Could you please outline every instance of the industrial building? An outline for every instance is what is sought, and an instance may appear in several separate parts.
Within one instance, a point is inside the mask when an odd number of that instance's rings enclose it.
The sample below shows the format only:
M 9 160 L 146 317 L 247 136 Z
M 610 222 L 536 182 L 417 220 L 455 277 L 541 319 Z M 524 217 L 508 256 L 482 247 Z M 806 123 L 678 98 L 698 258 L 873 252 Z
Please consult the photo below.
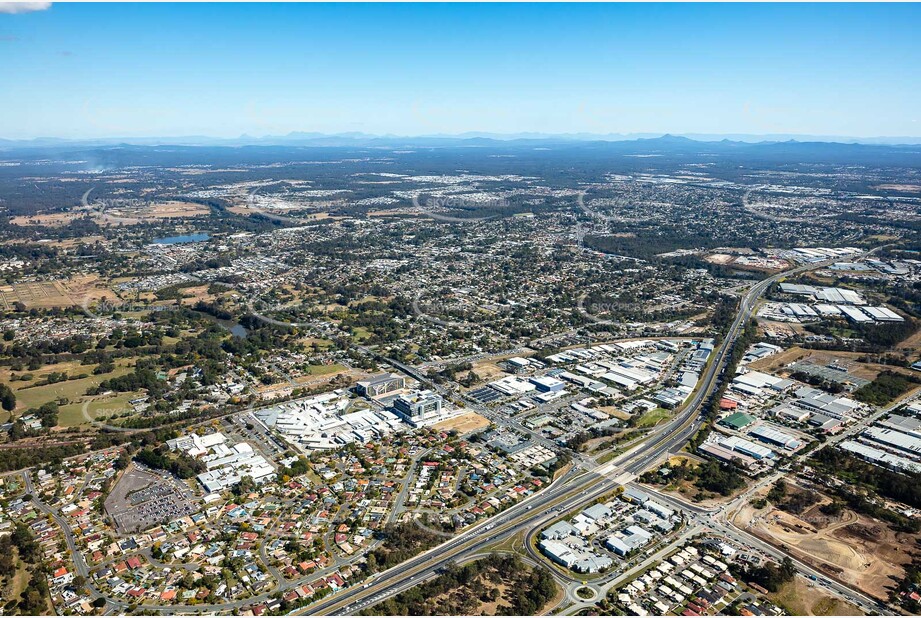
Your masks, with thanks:
M 831 417 L 820 413 L 810 415 L 808 419 L 808 424 L 826 433 L 833 433 L 842 427 L 842 422 L 840 419 Z
M 746 455 L 756 460 L 769 459 L 773 459 L 775 455 L 774 451 L 768 448 L 736 436 L 726 436 L 717 438 L 718 445 L 729 450 Z
M 916 473 L 921 472 L 921 463 L 916 462 L 906 458 L 886 452 L 877 448 L 851 440 L 840 442 L 839 448 L 857 456 L 871 463 L 889 468 Z
M 226 437 L 221 433 L 217 432 L 202 436 L 192 433 L 166 442 L 169 449 L 183 452 L 190 457 L 194 457 L 204 462 L 208 471 L 198 475 L 197 479 L 209 493 L 220 492 L 237 484 L 245 476 L 249 476 L 257 485 L 275 476 L 275 469 L 262 455 L 256 454 L 248 443 L 242 442 L 229 447 L 226 443 Z
M 168 448 L 172 451 L 181 451 L 190 456 L 196 458 L 206 455 L 212 448 L 225 443 L 226 439 L 224 435 L 218 432 L 202 436 L 192 433 L 166 442 Z
M 550 376 L 545 376 L 539 377 L 535 376 L 530 378 L 529 381 L 536 386 L 537 390 L 544 392 L 556 392 L 561 391 L 565 388 L 565 384 L 560 380 Z
M 579 536 L 571 536 L 566 539 L 566 543 L 554 540 L 543 540 L 539 543 L 539 547 L 546 556 L 555 562 L 571 570 L 581 573 L 598 573 L 612 566 L 613 561 L 610 557 L 591 551 L 591 547 Z
M 814 296 L 818 290 L 818 288 L 809 285 L 805 285 L 788 283 L 780 283 L 779 285 L 781 292 L 787 294 L 809 296 Z
M 896 430 L 917 438 L 921 438 L 921 420 L 915 418 L 892 414 L 887 418 L 876 423 L 882 426 Z
M 801 446 L 802 442 L 794 437 L 782 431 L 771 428 L 763 425 L 759 425 L 751 429 L 748 433 L 760 441 L 792 451 L 797 449 Z
M 841 311 L 849 321 L 859 324 L 873 323 L 874 319 L 855 307 L 850 307 L 842 306 L 839 307 Z
M 541 532 L 541 539 L 554 540 L 559 540 L 571 536 L 578 535 L 579 531 L 566 521 L 560 521 L 555 523 L 548 528 Z
M 507 360 L 506 363 L 510 369 L 516 372 L 522 371 L 528 368 L 530 363 L 528 359 L 521 357 L 514 357 Z
M 741 361 L 741 364 L 745 364 L 768 357 L 783 351 L 781 347 L 776 345 L 764 342 L 759 342 L 749 348 Z
M 921 439 L 901 432 L 893 429 L 882 427 L 869 427 L 862 432 L 861 436 L 867 439 L 885 446 L 886 447 L 907 453 L 916 458 L 921 458 Z
M 816 291 L 814 295 L 815 299 L 820 302 L 839 305 L 863 305 L 866 301 L 855 291 L 842 288 L 824 287 Z
M 795 391 L 796 399 L 792 401 L 792 405 L 815 413 L 819 412 L 829 417 L 841 420 L 849 419 L 854 416 L 860 405 L 856 402 L 845 397 L 829 394 L 817 389 L 803 386 Z
M 660 390 L 652 399 L 664 408 L 669 409 L 673 409 L 679 406 L 687 397 L 690 393 L 692 389 L 685 387 L 669 388 Z
M 764 395 L 766 390 L 773 393 L 782 392 L 795 384 L 792 380 L 780 378 L 756 371 L 749 371 L 735 376 L 730 385 L 730 389 L 747 395 L 760 396 Z
M 882 306 L 876 307 L 863 307 L 862 310 L 870 316 L 874 321 L 881 322 L 901 322 L 905 319 L 886 307 Z
M 258 485 L 275 476 L 275 469 L 262 455 L 256 454 L 248 443 L 239 443 L 230 448 L 231 453 L 222 457 L 206 462 L 209 471 L 198 475 L 197 479 L 208 492 L 219 492 L 234 486 L 244 477 L 248 476 Z
M 647 510 L 639 510 L 633 516 L 635 521 L 641 522 L 647 526 L 655 529 L 663 534 L 669 532 L 673 529 L 675 524 L 668 519 L 664 519 Z
M 821 303 L 839 305 L 862 305 L 867 302 L 856 291 L 843 288 L 821 287 L 817 287 L 809 285 L 801 285 L 794 283 L 780 283 L 780 291 L 786 294 L 792 294 L 795 296 L 808 296 Z
M 721 446 L 714 442 L 705 442 L 697 448 L 702 453 L 709 455 L 725 463 L 736 463 L 746 468 L 752 467 L 757 461 L 753 458 L 742 454 Z
M 644 505 L 644 509 L 653 513 L 663 519 L 669 519 L 675 514 L 673 510 L 653 500 L 648 500 Z
M 809 412 L 805 410 L 796 408 L 785 404 L 780 404 L 770 410 L 770 415 L 786 421 L 798 423 L 805 423 L 810 416 Z
M 650 532 L 637 525 L 630 525 L 618 535 L 613 535 L 607 538 L 605 542 L 605 546 L 616 554 L 623 556 L 634 550 L 642 547 L 649 543 L 653 537 L 653 533 Z
M 505 395 L 516 396 L 536 390 L 536 386 L 528 380 L 524 380 L 514 376 L 507 376 L 498 380 L 489 383 L 488 386 L 497 391 Z
M 818 314 L 811 308 L 809 306 L 797 303 L 789 303 L 783 305 L 781 310 L 785 313 L 793 316 L 799 319 L 806 319 L 818 317 Z
M 719 424 L 738 431 L 743 429 L 755 421 L 755 417 L 742 412 L 736 412 L 720 420 Z
M 621 499 L 631 503 L 643 505 L 651 499 L 649 495 L 642 491 L 628 486 L 621 495 Z

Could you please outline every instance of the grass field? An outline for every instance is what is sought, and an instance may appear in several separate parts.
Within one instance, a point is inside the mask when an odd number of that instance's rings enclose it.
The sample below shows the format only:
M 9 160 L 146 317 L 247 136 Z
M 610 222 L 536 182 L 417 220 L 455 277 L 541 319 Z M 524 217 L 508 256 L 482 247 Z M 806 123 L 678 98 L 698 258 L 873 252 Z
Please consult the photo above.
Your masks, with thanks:
M 301 339 L 300 341 L 306 345 L 311 347 L 315 342 L 321 350 L 325 350 L 333 345 L 332 341 L 327 339 L 308 337 Z
M 89 376 L 83 379 L 69 380 L 55 384 L 24 389 L 15 391 L 19 403 L 18 408 L 26 409 L 37 407 L 45 403 L 63 398 L 73 401 L 80 399 L 90 387 L 96 386 L 106 378 L 124 374 L 129 372 L 128 367 L 123 367 L 102 376 Z
M 779 590 L 768 597 L 771 601 L 787 610 L 791 615 L 808 616 L 856 616 L 865 615 L 858 608 L 840 599 L 831 596 L 818 588 L 811 587 L 803 577 L 797 576 L 794 580 L 783 585 Z
M 339 364 L 334 363 L 330 365 L 309 365 L 309 371 L 310 375 L 326 375 L 342 371 L 346 368 Z
M 86 413 L 94 420 L 100 415 L 108 418 L 126 411 L 132 411 L 129 401 L 142 395 L 142 392 L 129 392 L 90 401 L 86 406 Z M 59 425 L 65 427 L 80 425 L 88 422 L 83 413 L 83 403 L 73 403 L 61 407 L 59 413 Z
M 644 413 L 640 418 L 636 425 L 639 428 L 643 428 L 652 427 L 671 416 L 671 412 L 663 408 L 655 408 Z
M 371 333 L 369 330 L 363 327 L 354 327 L 352 330 L 352 336 L 354 340 L 358 343 L 362 343 L 370 337 Z
M 45 403 L 65 398 L 75 403 L 81 401 L 83 396 L 90 387 L 96 386 L 105 379 L 129 373 L 128 359 L 119 359 L 113 372 L 101 375 L 91 375 L 95 365 L 82 365 L 76 361 L 46 365 L 35 371 L 24 370 L 16 374 L 21 375 L 27 373 L 32 374 L 33 379 L 29 381 L 11 381 L 11 371 L 7 368 L 0 370 L 0 381 L 10 386 L 17 398 L 17 415 L 28 409 L 38 407 Z M 85 378 L 70 380 L 42 386 L 34 386 L 52 372 L 65 372 L 69 375 L 88 374 Z

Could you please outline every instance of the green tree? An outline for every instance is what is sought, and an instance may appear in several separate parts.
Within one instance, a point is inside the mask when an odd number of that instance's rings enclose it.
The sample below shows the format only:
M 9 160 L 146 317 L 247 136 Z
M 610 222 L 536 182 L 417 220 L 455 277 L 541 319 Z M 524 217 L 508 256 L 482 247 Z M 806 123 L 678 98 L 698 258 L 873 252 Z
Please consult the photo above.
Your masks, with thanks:
M 0 387 L 0 405 L 5 411 L 11 412 L 15 409 L 17 400 L 15 395 L 8 385 L 2 384 Z

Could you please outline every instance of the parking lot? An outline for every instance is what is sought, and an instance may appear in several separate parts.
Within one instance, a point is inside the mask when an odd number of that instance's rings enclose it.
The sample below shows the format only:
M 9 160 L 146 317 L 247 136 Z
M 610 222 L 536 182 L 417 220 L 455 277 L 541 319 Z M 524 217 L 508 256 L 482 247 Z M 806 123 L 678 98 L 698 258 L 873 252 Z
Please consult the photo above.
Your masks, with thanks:
M 190 490 L 167 473 L 145 469 L 133 464 L 126 472 L 105 501 L 105 509 L 114 521 L 117 529 L 121 533 L 131 533 L 145 530 L 165 521 L 177 519 L 196 512 L 198 508 L 193 500 Z

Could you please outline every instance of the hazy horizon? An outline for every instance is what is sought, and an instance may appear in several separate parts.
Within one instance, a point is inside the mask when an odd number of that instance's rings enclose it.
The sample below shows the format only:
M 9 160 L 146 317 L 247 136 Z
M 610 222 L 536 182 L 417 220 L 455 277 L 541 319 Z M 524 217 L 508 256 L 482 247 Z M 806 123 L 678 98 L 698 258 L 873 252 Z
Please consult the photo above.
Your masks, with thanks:
M 547 133 L 541 132 L 499 133 L 476 131 L 406 135 L 353 132 L 324 133 L 320 132 L 291 131 L 283 134 L 222 136 L 212 135 L 120 135 L 66 138 L 50 135 L 16 139 L 0 136 L 0 144 L 16 146 L 65 144 L 134 145 L 180 145 L 184 146 L 257 145 L 283 145 L 339 139 L 358 142 L 376 140 L 380 141 L 395 140 L 418 141 L 432 140 L 460 141 L 479 139 L 500 142 L 530 141 L 603 142 L 626 142 L 675 137 L 703 143 L 725 141 L 752 144 L 786 142 L 804 142 L 901 146 L 913 146 L 921 144 L 921 136 L 873 136 L 786 134 L 739 134 L 735 133 L 715 134 L 653 132 L 643 133 L 610 133 L 606 134 L 586 133 Z

